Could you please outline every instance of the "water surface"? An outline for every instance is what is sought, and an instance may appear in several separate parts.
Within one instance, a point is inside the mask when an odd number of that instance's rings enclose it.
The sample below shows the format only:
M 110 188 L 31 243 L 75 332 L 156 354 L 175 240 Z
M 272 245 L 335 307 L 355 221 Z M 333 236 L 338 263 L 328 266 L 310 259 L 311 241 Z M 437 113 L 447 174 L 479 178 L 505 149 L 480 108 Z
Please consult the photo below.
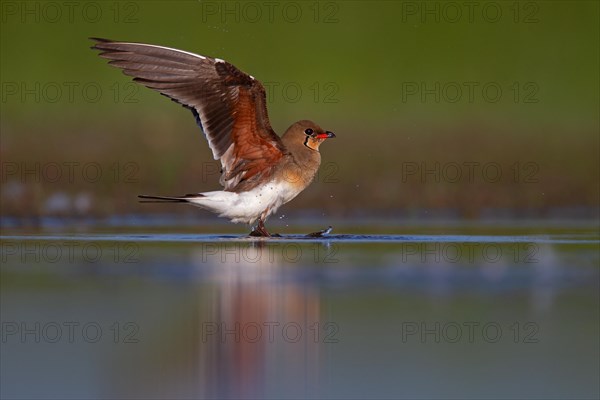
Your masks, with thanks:
M 442 227 L 374 227 L 362 230 L 343 226 L 327 238 L 310 239 L 298 234 L 263 240 L 230 233 L 202 234 L 184 226 L 65 229 L 15 229 L 2 231 L 2 335 L 1 396 L 9 398 L 375 398 L 598 398 L 600 237 L 594 224 L 536 225 L 515 224 L 498 226 L 455 225 Z

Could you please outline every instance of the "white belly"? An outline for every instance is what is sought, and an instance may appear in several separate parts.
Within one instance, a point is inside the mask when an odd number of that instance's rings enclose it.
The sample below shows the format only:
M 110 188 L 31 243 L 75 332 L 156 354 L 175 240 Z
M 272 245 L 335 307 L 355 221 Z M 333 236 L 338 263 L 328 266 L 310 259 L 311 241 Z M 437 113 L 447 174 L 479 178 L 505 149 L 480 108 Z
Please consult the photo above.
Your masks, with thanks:
M 189 201 L 195 205 L 209 210 L 229 219 L 235 223 L 245 223 L 252 224 L 265 212 L 265 219 L 270 215 L 276 212 L 279 207 L 288 202 L 298 195 L 301 190 L 295 185 L 290 184 L 289 182 L 284 181 L 277 183 L 272 183 L 262 186 L 257 187 L 249 191 L 238 193 L 222 191 L 217 191 L 202 193 L 205 196 Z

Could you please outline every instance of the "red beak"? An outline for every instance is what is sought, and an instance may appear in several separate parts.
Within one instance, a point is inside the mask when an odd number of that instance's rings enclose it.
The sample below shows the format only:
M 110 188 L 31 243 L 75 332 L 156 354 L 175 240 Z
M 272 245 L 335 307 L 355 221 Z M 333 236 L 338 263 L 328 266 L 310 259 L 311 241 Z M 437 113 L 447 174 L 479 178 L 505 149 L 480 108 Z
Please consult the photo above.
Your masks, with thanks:
M 317 134 L 316 137 L 320 139 L 333 138 L 337 137 L 336 136 L 333 132 L 327 131 L 325 133 Z

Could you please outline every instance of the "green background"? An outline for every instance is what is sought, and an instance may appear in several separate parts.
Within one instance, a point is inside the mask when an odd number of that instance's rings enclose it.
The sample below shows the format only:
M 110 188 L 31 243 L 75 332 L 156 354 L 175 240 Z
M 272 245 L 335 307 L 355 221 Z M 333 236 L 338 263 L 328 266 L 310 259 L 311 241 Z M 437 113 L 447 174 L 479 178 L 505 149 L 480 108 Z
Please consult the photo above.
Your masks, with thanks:
M 597 1 L 474 2 L 472 10 L 460 2 L 345 1 L 341 2 L 219 2 L 175 1 L 121 2 L 74 2 L 71 10 L 61 2 L 2 2 L 1 40 L 1 102 L 2 215 L 21 216 L 56 214 L 199 213 L 191 208 L 139 205 L 136 194 L 179 194 L 218 189 L 218 167 L 189 112 L 150 90 L 137 86 L 90 50 L 92 36 L 157 44 L 225 59 L 269 86 L 269 113 L 273 127 L 280 135 L 294 120 L 312 119 L 338 136 L 322 146 L 323 168 L 313 185 L 280 213 L 310 212 L 332 216 L 376 215 L 486 217 L 597 216 L 599 200 L 599 7 Z M 82 166 L 99 165 L 103 175 L 96 181 L 83 176 Z M 61 165 L 62 178 L 53 181 L 47 175 L 53 162 Z M 65 162 L 76 163 L 74 179 L 67 179 Z M 502 175 L 497 181 L 490 173 L 499 169 Z M 57 195 L 63 206 L 51 207 Z M 475 165 L 471 178 L 465 165 Z

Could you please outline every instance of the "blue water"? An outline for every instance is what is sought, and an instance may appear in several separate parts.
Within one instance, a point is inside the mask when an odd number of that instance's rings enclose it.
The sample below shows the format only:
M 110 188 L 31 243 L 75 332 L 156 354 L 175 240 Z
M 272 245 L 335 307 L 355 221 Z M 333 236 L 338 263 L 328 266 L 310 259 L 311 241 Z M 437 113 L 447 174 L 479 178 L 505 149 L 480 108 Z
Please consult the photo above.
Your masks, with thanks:
M 599 398 L 599 327 L 600 235 L 594 225 L 536 226 L 504 226 L 401 227 L 372 228 L 377 234 L 351 234 L 348 227 L 324 238 L 307 238 L 300 234 L 268 239 L 256 239 L 237 234 L 191 234 L 189 227 L 135 227 L 70 229 L 4 230 L 2 234 L 1 304 L 2 322 L 1 393 L 3 398 L 539 398 Z

